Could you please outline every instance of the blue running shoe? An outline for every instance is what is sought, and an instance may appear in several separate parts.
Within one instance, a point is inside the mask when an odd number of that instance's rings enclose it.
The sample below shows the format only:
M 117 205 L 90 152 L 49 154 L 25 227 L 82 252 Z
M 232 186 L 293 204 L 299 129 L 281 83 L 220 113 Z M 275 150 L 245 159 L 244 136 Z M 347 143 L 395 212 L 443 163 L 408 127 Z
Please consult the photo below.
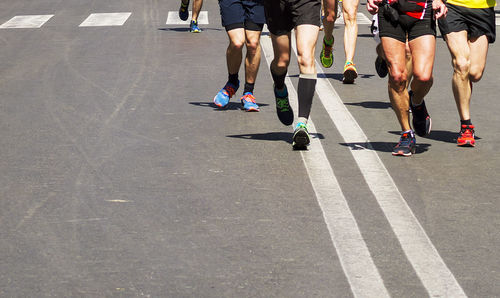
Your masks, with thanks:
M 408 157 L 415 153 L 416 147 L 416 139 L 414 134 L 412 130 L 407 132 L 403 132 L 398 143 L 394 148 L 392 154 L 394 156 L 403 156 Z
M 294 150 L 303 150 L 307 148 L 307 147 L 310 143 L 310 137 L 305 123 L 301 122 L 300 122 L 296 125 L 293 136 L 293 141 L 292 146 Z
M 245 111 L 250 112 L 258 112 L 260 111 L 259 107 L 256 103 L 255 98 L 251 92 L 246 92 L 241 98 L 242 107 Z
M 190 32 L 195 33 L 199 33 L 203 31 L 198 27 L 198 25 L 197 21 L 193 21 L 195 20 L 191 21 L 190 26 Z
M 188 19 L 189 15 L 188 7 L 189 5 L 189 0 L 188 0 L 186 4 L 184 4 L 182 0 L 181 1 L 181 5 L 179 9 L 179 18 L 184 21 L 186 21 Z
M 217 94 L 214 98 L 214 103 L 217 107 L 222 108 L 226 108 L 228 104 L 230 99 L 236 92 L 239 87 L 239 80 L 236 86 L 228 82 L 226 84 Z

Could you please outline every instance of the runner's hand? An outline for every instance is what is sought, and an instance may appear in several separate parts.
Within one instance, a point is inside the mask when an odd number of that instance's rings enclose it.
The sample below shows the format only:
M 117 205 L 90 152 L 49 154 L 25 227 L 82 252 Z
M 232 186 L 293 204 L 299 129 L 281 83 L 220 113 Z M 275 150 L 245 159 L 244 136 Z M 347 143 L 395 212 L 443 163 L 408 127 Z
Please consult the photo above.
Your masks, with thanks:
M 378 13 L 379 8 L 379 4 L 382 3 L 382 0 L 367 0 L 367 10 L 373 15 L 377 13 Z
M 435 19 L 439 19 L 446 16 L 447 12 L 447 8 L 445 4 L 441 1 L 443 0 L 434 0 L 432 3 L 432 7 L 434 11 L 435 17 Z

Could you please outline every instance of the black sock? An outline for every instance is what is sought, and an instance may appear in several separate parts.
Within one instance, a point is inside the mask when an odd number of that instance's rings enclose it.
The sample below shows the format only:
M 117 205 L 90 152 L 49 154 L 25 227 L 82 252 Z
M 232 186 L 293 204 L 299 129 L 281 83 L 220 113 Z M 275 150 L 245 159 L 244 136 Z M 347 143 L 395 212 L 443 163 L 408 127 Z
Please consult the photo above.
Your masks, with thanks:
M 245 82 L 243 94 L 248 93 L 246 92 L 250 92 L 253 93 L 254 87 L 254 85 L 256 84 L 252 83 Z
M 309 116 L 312 104 L 314 94 L 315 90 L 316 80 L 316 74 L 310 75 L 311 74 L 305 75 L 300 74 L 299 78 L 297 94 L 298 92 L 298 102 L 299 106 L 298 117 L 303 117 L 307 119 Z
M 271 68 L 271 73 L 275 86 L 278 90 L 282 90 L 284 88 L 285 84 L 286 72 L 280 75 L 274 73 L 272 69 Z
M 238 73 L 234 74 L 229 74 L 228 77 L 228 82 L 234 85 L 234 86 L 238 86 L 239 83 L 238 78 Z
M 469 120 L 460 120 L 462 126 L 463 125 L 472 125 L 470 118 Z

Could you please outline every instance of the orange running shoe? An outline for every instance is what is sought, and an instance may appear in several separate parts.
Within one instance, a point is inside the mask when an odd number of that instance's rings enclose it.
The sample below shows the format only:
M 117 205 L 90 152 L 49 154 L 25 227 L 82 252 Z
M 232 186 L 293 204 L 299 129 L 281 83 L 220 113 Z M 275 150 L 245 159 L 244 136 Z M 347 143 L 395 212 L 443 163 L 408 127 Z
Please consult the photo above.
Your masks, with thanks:
M 457 139 L 457 144 L 458 146 L 469 147 L 474 147 L 475 145 L 474 125 L 461 125 L 461 129 L 459 133 L 459 137 Z

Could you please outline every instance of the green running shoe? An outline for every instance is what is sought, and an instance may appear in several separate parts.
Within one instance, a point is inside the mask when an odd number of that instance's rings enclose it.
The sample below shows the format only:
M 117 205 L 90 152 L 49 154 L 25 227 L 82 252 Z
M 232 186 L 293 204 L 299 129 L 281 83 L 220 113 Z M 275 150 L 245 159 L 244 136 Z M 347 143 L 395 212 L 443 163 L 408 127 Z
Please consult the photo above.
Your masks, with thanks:
M 323 46 L 320 55 L 320 60 L 322 64 L 322 66 L 326 68 L 330 68 L 333 64 L 334 57 L 333 54 L 333 47 L 334 39 L 332 39 L 331 43 L 327 43 L 327 42 L 324 38 L 323 41 Z

